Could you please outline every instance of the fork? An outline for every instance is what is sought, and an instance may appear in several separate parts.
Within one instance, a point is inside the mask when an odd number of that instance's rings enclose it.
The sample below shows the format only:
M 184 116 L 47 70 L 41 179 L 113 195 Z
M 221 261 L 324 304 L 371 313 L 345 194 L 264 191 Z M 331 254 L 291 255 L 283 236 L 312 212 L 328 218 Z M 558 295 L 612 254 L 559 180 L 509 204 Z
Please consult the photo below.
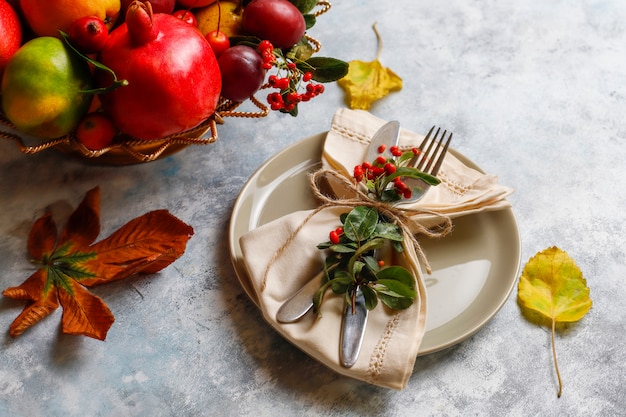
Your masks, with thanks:
M 436 126 L 433 126 L 428 133 L 418 148 L 420 151 L 407 164 L 433 176 L 437 175 L 445 157 L 453 135 L 450 131 L 448 138 L 445 139 L 447 131 L 445 129 L 437 142 L 441 129 L 438 127 L 433 139 L 430 138 Z M 405 178 L 404 182 L 412 191 L 411 197 L 407 199 L 403 199 L 399 204 L 413 203 L 423 198 L 431 185 L 418 178 Z

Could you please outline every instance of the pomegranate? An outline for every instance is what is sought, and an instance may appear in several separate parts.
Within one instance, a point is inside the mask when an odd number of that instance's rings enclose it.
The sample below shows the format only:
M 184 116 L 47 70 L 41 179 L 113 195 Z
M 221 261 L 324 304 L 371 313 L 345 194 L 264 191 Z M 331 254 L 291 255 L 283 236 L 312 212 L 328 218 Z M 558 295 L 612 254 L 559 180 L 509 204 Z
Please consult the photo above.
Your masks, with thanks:
M 214 54 L 208 42 L 198 30 L 180 19 L 168 14 L 153 14 L 150 4 L 135 1 L 129 5 L 124 23 L 110 33 L 109 39 L 99 55 L 99 61 L 113 70 L 119 79 L 127 79 L 128 85 L 100 95 L 102 106 L 120 131 L 140 139 L 153 139 L 165 137 L 195 127 L 214 113 L 221 92 L 221 74 Z M 111 75 L 103 71 L 96 71 L 96 85 L 105 87 L 111 84 Z

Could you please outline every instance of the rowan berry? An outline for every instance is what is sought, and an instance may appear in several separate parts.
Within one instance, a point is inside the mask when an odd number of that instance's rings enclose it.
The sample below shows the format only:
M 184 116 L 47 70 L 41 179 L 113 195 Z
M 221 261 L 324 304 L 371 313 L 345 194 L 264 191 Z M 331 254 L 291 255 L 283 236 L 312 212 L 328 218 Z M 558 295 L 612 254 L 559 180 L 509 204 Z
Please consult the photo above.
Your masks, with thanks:
M 386 145 L 384 144 L 380 145 L 377 149 L 377 152 L 380 154 L 384 153 L 386 149 Z
M 391 154 L 396 157 L 397 157 L 401 156 L 403 152 L 400 150 L 398 146 L 392 146 L 390 149 Z
M 272 43 L 268 40 L 262 40 L 259 44 L 257 48 L 258 51 L 262 53 L 265 51 L 268 51 L 273 52 L 274 47 L 273 47 Z
M 388 174 L 386 175 L 390 175 L 396 172 L 396 167 L 393 163 L 387 162 L 384 166 L 384 171 Z

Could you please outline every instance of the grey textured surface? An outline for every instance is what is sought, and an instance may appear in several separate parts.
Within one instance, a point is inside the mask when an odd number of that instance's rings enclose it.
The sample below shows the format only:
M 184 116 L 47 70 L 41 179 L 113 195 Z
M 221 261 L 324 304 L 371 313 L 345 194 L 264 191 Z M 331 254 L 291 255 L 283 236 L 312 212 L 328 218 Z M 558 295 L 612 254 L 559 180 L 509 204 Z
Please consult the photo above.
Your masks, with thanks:
M 183 257 L 161 273 L 94 288 L 117 317 L 105 342 L 60 334 L 60 309 L 15 340 L 6 331 L 23 304 L 0 298 L 0 415 L 5 416 L 338 416 L 379 415 L 400 417 L 426 415 L 613 416 L 624 415 L 626 362 L 624 305 L 626 173 L 626 70 L 626 3 L 617 0 L 595 1 L 374 1 L 357 2 L 335 1 L 331 12 L 321 17 L 312 34 L 324 43 L 320 56 L 372 60 L 377 48 L 371 25 L 376 21 L 384 40 L 382 62 L 404 78 L 404 88 L 373 105 L 371 112 L 379 117 L 400 120 L 404 127 L 421 133 L 435 123 L 455 131 L 455 148 L 517 191 L 511 199 L 521 234 L 523 264 L 538 251 L 557 244 L 576 260 L 590 286 L 594 305 L 587 317 L 559 333 L 556 341 L 564 384 L 564 395 L 558 400 L 548 330 L 531 324 L 521 316 L 515 290 L 501 311 L 477 334 L 453 348 L 418 359 L 409 386 L 399 393 L 336 376 L 283 340 L 262 319 L 237 282 L 228 254 L 227 227 L 234 202 L 245 181 L 264 160 L 295 141 L 327 129 L 335 109 L 344 105 L 342 92 L 333 84 L 322 96 L 302 107 L 298 119 L 274 114 L 262 120 L 228 119 L 215 145 L 189 149 L 157 162 L 125 167 L 92 167 L 52 151 L 25 157 L 9 141 L 0 141 L 0 288 L 17 285 L 30 274 L 25 247 L 30 224 L 49 205 L 61 213 L 76 205 L 91 186 L 102 186 L 102 237 L 149 209 L 166 208 L 196 230 Z

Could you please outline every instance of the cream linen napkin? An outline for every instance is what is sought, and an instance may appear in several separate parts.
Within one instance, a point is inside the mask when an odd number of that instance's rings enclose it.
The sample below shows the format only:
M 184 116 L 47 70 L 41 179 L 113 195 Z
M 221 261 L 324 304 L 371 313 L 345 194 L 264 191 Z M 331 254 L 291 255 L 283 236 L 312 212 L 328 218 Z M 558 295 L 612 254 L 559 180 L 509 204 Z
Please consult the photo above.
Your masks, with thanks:
M 400 261 L 416 278 L 418 295 L 412 306 L 405 310 L 393 312 L 380 304 L 369 313 L 363 344 L 357 362 L 349 369 L 341 366 L 339 357 L 340 331 L 345 298 L 335 295 L 329 290 L 321 307 L 321 318 L 310 312 L 296 323 L 283 324 L 276 321 L 276 314 L 282 303 L 311 279 L 320 279 L 326 253 L 316 248 L 317 244 L 328 240 L 328 232 L 340 225 L 339 215 L 350 211 L 351 207 L 334 206 L 325 208 L 318 212 L 304 211 L 293 213 L 266 224 L 243 235 L 240 240 L 243 256 L 254 290 L 258 297 L 262 313 L 266 321 L 293 344 L 328 367 L 339 373 L 380 386 L 397 389 L 405 388 L 412 371 L 425 330 L 426 310 L 426 294 L 420 269 L 411 240 L 405 237 L 405 255 Z M 286 247 L 280 248 L 287 240 L 293 238 Z M 280 256 L 272 258 L 279 250 Z
M 512 193 L 514 189 L 498 184 L 497 176 L 485 174 L 469 167 L 449 152 L 437 176 L 441 180 L 441 184 L 431 188 L 420 201 L 402 207 L 435 212 L 452 218 L 482 211 L 510 208 L 510 204 L 505 198 Z M 354 167 L 364 162 L 366 151 L 372 136 L 386 122 L 367 112 L 358 110 L 339 109 L 335 114 L 324 145 L 322 159 L 323 167 L 335 170 L 352 179 Z M 401 149 L 410 149 L 420 144 L 425 136 L 401 129 L 399 144 Z M 437 218 L 434 216 L 425 216 L 421 214 L 414 220 L 426 225 Z M 336 184 L 331 184 L 337 194 L 346 196 L 346 190 L 338 189 Z
M 339 214 L 350 212 L 352 207 L 342 206 L 338 200 L 337 205 L 326 206 L 317 210 L 292 213 L 244 234 L 240 239 L 243 259 L 265 320 L 294 345 L 336 372 L 373 384 L 396 389 L 404 388 L 412 372 L 415 360 L 425 331 L 426 311 L 426 295 L 417 250 L 409 236 L 404 237 L 405 250 L 400 262 L 414 274 L 419 295 L 410 308 L 397 312 L 389 310 L 380 303 L 369 315 L 362 349 L 356 364 L 348 369 L 340 366 L 339 345 L 344 299 L 329 292 L 322 303 L 320 318 L 310 313 L 296 323 L 283 324 L 276 321 L 276 314 L 282 303 L 311 279 L 319 279 L 326 253 L 316 248 L 317 244 L 328 240 L 328 233 L 340 225 Z M 430 189 L 422 200 L 407 207 L 419 211 L 433 212 L 414 214 L 410 220 L 410 229 L 415 232 L 442 221 L 442 216 L 454 217 L 486 210 L 495 210 L 511 207 L 505 199 L 513 190 L 499 185 L 495 176 L 484 174 L 468 166 L 449 153 L 438 175 L 442 183 Z M 353 167 L 363 162 L 370 139 L 384 121 L 366 112 L 341 109 L 336 112 L 324 145 L 322 158 L 323 168 L 335 170 L 351 180 Z M 409 148 L 420 144 L 424 137 L 402 129 L 399 146 Z M 331 185 L 338 197 L 353 197 L 356 193 L 337 181 L 333 182 L 331 177 Z

